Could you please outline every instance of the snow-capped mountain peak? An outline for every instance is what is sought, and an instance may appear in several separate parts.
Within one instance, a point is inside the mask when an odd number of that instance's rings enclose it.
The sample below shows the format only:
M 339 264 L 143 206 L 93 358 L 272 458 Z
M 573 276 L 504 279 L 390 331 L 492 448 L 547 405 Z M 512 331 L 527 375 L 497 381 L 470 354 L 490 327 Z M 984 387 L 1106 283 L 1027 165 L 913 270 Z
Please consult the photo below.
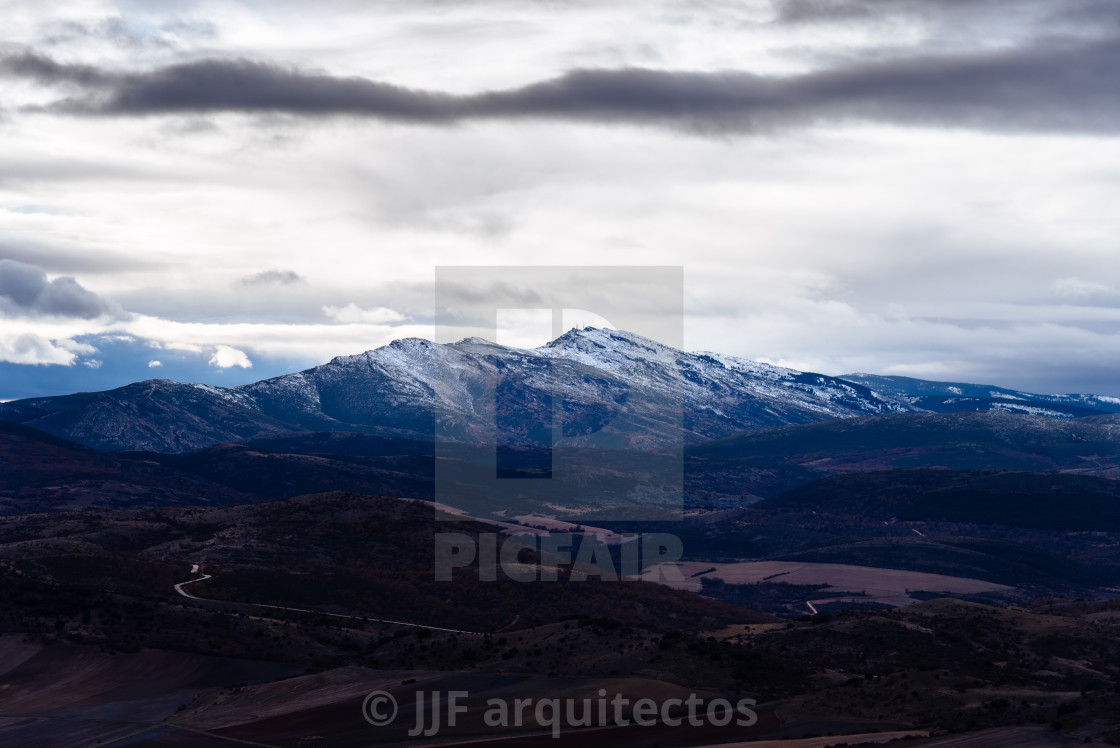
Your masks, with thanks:
M 695 443 L 756 429 L 888 413 L 996 410 L 1059 417 L 1120 412 L 1117 399 L 1078 395 L 1044 396 L 984 386 L 856 375 L 844 378 L 799 371 L 717 353 L 683 351 L 626 331 L 590 327 L 570 330 L 544 346 L 531 350 L 508 347 L 474 337 L 447 345 L 410 337 L 357 355 L 338 357 L 321 366 L 235 388 L 156 381 L 132 384 L 113 391 L 0 403 L 0 418 L 32 424 L 57 435 L 102 448 L 186 451 L 267 431 L 356 431 L 431 440 L 436 432 L 446 439 L 491 444 L 499 422 L 510 439 L 538 443 L 550 427 L 557 394 L 562 402 L 564 443 L 578 445 L 609 437 L 612 446 L 643 449 L 682 441 Z
M 623 371 L 633 368 L 638 362 L 671 365 L 682 352 L 648 338 L 629 332 L 602 328 L 586 327 L 581 329 L 574 328 L 536 350 L 543 355 L 557 356 L 577 361 L 586 365 L 613 371 Z

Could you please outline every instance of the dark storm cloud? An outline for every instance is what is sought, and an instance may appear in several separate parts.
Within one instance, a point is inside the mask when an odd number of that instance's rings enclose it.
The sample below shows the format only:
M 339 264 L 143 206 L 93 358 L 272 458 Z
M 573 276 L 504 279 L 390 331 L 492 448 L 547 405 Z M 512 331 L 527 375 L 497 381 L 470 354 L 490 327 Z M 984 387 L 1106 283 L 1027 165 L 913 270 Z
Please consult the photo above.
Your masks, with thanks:
M 462 105 L 473 98 L 420 91 L 360 78 L 342 78 L 245 60 L 201 60 L 138 74 L 104 71 L 85 65 L 62 64 L 34 52 L 0 56 L 0 73 L 26 78 L 45 84 L 70 84 L 89 89 L 90 97 L 66 100 L 54 107 L 61 111 L 86 114 L 131 115 L 226 112 L 272 112 L 309 115 L 367 115 L 391 120 L 436 122 L 456 120 L 472 114 Z
M 138 49 L 146 47 L 172 47 L 172 39 L 176 37 L 211 39 L 217 36 L 217 29 L 214 24 L 203 21 L 178 20 L 163 24 L 154 29 L 132 25 L 120 17 L 109 17 L 94 21 L 60 21 L 44 26 L 43 44 L 50 46 L 63 46 L 82 39 L 104 40 L 114 45 Z
M 119 18 L 107 18 L 97 22 L 64 21 L 50 26 L 42 42 L 49 46 L 58 46 L 68 44 L 83 38 L 103 39 L 119 46 L 138 48 L 145 46 L 146 38 Z
M 99 87 L 112 85 L 122 80 L 122 75 L 102 71 L 94 66 L 75 64 L 59 63 L 46 56 L 33 53 L 19 53 L 0 56 L 0 74 L 23 78 L 50 85 L 55 84 L 72 84 L 85 87 Z
M 965 17 L 998 16 L 1009 22 L 1030 17 L 1051 22 L 1064 22 L 1097 29 L 1120 22 L 1120 10 L 1114 0 L 985 0 L 981 3 L 974 0 L 775 0 L 776 23 L 871 22 L 896 17 L 918 18 L 927 20 L 958 21 Z
M 55 111 L 89 115 L 132 115 L 278 112 L 297 115 L 353 115 L 400 122 L 449 124 L 467 120 L 531 118 L 658 125 L 705 133 L 751 132 L 829 121 L 863 121 L 1000 130 L 1111 133 L 1120 129 L 1120 39 L 1100 41 L 1053 41 L 1047 45 L 985 53 L 909 57 L 855 64 L 793 76 L 777 77 L 738 72 L 680 72 L 630 68 L 576 70 L 560 77 L 510 90 L 461 95 L 411 89 L 361 78 L 343 78 L 243 60 L 205 60 L 171 66 L 145 73 L 112 73 L 85 66 L 62 65 L 32 53 L 0 59 L 0 70 L 47 83 L 69 83 L 85 88 L 88 94 L 56 103 Z
M 240 279 L 240 284 L 246 286 L 270 286 L 281 285 L 286 286 L 296 284 L 305 283 L 306 279 L 290 269 L 271 269 Z
M 894 15 L 913 15 L 946 14 L 961 12 L 973 12 L 982 7 L 1007 7 L 1014 4 L 1020 8 L 1054 5 L 1053 0 L 987 0 L 983 3 L 977 3 L 973 0 L 776 0 L 774 7 L 777 12 L 776 20 L 786 22 L 868 20 Z
M 39 316 L 43 315 L 90 319 L 116 311 L 115 307 L 83 287 L 73 277 L 60 277 L 50 282 L 43 270 L 36 266 L 3 258 L 0 262 L 0 315 Z

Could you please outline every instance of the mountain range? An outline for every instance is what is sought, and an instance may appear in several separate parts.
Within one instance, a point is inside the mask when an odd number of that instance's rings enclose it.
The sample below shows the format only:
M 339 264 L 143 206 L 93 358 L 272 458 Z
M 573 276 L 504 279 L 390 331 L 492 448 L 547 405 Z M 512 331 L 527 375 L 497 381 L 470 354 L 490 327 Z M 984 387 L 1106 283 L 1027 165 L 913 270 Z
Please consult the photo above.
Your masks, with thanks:
M 628 333 L 584 328 L 530 351 L 470 338 L 448 346 L 409 339 L 304 371 L 235 388 L 152 380 L 112 390 L 0 404 L 0 664 L 3 745 L 54 745 L 127 740 L 138 745 L 217 745 L 235 741 L 272 745 L 369 744 L 362 698 L 387 687 L 408 705 L 420 690 L 493 688 L 482 693 L 593 693 L 602 688 L 663 699 L 669 688 L 749 695 L 760 703 L 757 738 L 826 734 L 812 745 L 882 741 L 896 726 L 955 733 L 925 745 L 1063 745 L 1120 738 L 1117 703 L 1120 545 L 1120 404 L 1108 397 L 1037 395 L 998 387 L 865 375 L 829 377 L 708 353 L 685 353 Z M 546 530 L 619 539 L 606 551 L 617 564 L 637 533 L 672 533 L 683 548 L 677 582 L 653 583 L 484 581 L 481 557 L 443 583 L 431 574 L 436 532 L 463 533 L 481 548 L 483 537 Z M 612 491 L 660 462 L 682 467 L 683 512 L 661 517 L 648 490 L 637 491 L 642 511 L 628 517 L 610 492 L 561 505 L 531 480 L 532 502 L 474 504 L 441 496 L 441 480 L 485 497 L 506 446 L 507 467 L 575 463 L 577 480 L 607 476 Z M 743 732 L 695 735 L 578 731 L 566 745 L 742 744 Z M 502 733 L 502 745 L 554 744 L 551 736 L 522 741 Z M 480 745 L 488 734 L 470 727 L 459 744 Z M 610 446 L 610 461 L 579 460 Z M 531 553 L 517 559 L 529 567 L 543 559 Z M 438 516 L 432 500 L 453 506 Z
M 433 436 L 452 442 L 538 447 L 591 446 L 647 450 L 675 449 L 754 430 L 886 414 L 1002 411 L 1065 419 L 1097 414 L 1120 413 L 1120 399 L 1093 395 L 1040 395 L 1002 388 L 860 374 L 840 377 L 799 371 L 714 353 L 680 351 L 632 333 L 602 329 L 574 329 L 544 346 L 532 350 L 507 347 L 473 337 L 445 345 L 418 339 L 403 339 L 359 355 L 345 356 L 303 371 L 233 388 L 159 380 L 143 381 L 108 391 L 0 402 L 0 417 L 104 451 L 139 450 L 180 455 L 222 443 L 291 433 L 347 432 L 430 441 Z

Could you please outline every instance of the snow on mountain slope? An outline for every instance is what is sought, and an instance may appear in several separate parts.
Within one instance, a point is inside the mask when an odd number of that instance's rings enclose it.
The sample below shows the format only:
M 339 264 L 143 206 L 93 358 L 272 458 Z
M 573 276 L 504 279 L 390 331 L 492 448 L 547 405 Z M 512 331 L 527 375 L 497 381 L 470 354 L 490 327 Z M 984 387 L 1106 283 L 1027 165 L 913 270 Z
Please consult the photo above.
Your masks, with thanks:
M 103 450 L 147 450 L 163 452 L 186 452 L 263 433 L 290 430 L 289 426 L 247 406 L 247 401 L 238 391 L 204 385 L 184 384 L 167 380 L 147 380 L 109 391 L 19 400 L 0 406 L 0 418 L 26 424 L 55 435 Z
M 686 353 L 634 334 L 620 331 L 588 328 L 571 331 L 538 350 L 594 368 L 622 375 L 630 387 L 663 393 L 679 402 L 683 409 L 689 442 L 712 438 L 712 434 L 862 415 L 905 411 L 904 407 L 893 401 L 876 397 L 867 387 L 824 375 L 811 374 L 713 353 Z
M 957 382 L 937 382 L 898 376 L 882 376 L 867 374 L 842 375 L 842 379 L 866 386 L 881 396 L 894 400 L 916 412 L 949 412 L 965 410 L 1001 410 L 1062 418 L 1067 418 L 1104 413 L 1120 413 L 1120 398 L 1085 394 L 1037 394 L 998 387 Z
M 321 366 L 231 389 L 153 380 L 113 390 L 0 404 L 0 418 L 24 423 L 98 448 L 181 452 L 273 431 L 346 431 L 430 439 L 434 431 L 443 439 L 480 443 L 648 448 L 677 447 L 755 429 L 880 414 L 935 411 L 1012 409 L 1044 415 L 1071 416 L 1119 410 L 1120 404 L 1089 396 L 1040 396 L 995 388 L 859 375 L 846 378 L 807 373 L 715 353 L 687 353 L 628 332 L 589 328 L 572 330 L 537 350 L 508 348 L 475 337 L 446 345 L 406 338 L 358 355 L 338 357 Z M 557 404 L 562 421 L 554 430 L 551 418 Z
M 261 413 L 300 424 L 302 428 L 359 430 L 398 435 L 431 434 L 433 417 L 442 436 L 467 441 L 541 444 L 548 440 L 540 434 L 550 430 L 554 390 L 563 402 L 563 443 L 640 447 L 670 446 L 683 440 L 690 443 L 750 429 L 906 410 L 895 401 L 876 397 L 866 387 L 827 376 L 799 372 L 717 354 L 686 353 L 632 333 L 590 328 L 572 331 L 535 350 L 510 348 L 472 337 L 447 346 L 410 338 L 355 356 L 341 357 L 314 369 L 237 388 Z

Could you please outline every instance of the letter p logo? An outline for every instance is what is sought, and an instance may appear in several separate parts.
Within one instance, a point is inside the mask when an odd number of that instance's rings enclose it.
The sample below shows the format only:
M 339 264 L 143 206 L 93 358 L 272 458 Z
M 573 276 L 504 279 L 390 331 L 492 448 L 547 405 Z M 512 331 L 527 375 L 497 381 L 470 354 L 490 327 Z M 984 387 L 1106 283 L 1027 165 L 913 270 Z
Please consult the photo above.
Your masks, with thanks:
M 437 502 L 469 511 L 510 518 L 541 513 L 556 517 L 647 520 L 676 518 L 683 503 L 683 412 L 677 394 L 657 381 L 656 372 L 675 365 L 666 352 L 683 346 L 683 270 L 679 267 L 595 267 L 439 267 L 436 271 L 436 342 L 448 345 L 449 355 L 434 364 L 435 422 L 435 490 Z

